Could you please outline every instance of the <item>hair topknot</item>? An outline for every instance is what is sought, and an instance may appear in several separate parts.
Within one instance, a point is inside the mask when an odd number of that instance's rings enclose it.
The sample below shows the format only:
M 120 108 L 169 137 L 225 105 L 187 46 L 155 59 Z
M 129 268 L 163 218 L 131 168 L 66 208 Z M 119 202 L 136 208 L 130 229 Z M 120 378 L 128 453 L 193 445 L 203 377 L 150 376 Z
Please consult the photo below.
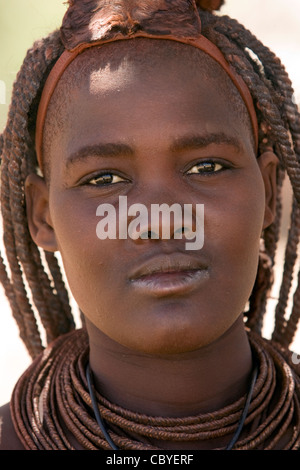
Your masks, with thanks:
M 201 23 L 195 2 L 182 0 L 70 0 L 68 9 L 64 17 L 61 29 L 61 39 L 67 50 L 71 50 L 83 43 L 90 43 L 102 40 L 112 39 L 119 34 L 129 36 L 139 31 L 143 31 L 151 35 L 156 34 L 164 36 L 172 34 L 181 37 L 197 37 L 201 32 Z
M 210 11 L 219 10 L 221 7 L 225 2 L 225 0 L 196 0 L 196 5 L 198 5 L 201 9 Z
M 202 9 L 211 11 L 220 9 L 221 7 L 225 2 L 225 0 L 195 0 L 196 5 L 197 5 Z M 73 6 L 76 2 L 76 0 L 69 0 L 66 2 L 70 5 L 68 6 Z M 85 2 L 88 3 L 89 1 Z

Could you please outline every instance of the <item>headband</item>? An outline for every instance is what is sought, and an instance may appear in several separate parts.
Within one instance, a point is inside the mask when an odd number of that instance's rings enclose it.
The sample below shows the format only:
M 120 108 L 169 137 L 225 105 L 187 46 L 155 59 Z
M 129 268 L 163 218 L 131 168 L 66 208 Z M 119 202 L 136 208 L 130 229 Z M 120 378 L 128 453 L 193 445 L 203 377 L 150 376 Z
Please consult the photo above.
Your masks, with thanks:
M 184 35 L 162 34 L 152 34 L 146 31 L 139 30 L 125 34 L 118 32 L 113 34 L 113 37 L 105 37 L 95 41 L 79 43 L 74 47 L 64 51 L 55 64 L 50 73 L 47 79 L 44 87 L 39 105 L 36 124 L 36 153 L 38 163 L 41 169 L 43 166 L 42 145 L 43 147 L 43 131 L 48 107 L 51 98 L 60 79 L 64 72 L 75 58 L 84 51 L 92 47 L 98 47 L 108 43 L 123 40 L 127 40 L 137 38 L 145 38 L 176 41 L 182 43 L 195 47 L 207 54 L 219 64 L 227 74 L 239 92 L 247 108 L 252 125 L 256 150 L 258 149 L 258 125 L 256 113 L 252 97 L 248 88 L 243 80 L 226 60 L 221 51 L 214 44 L 201 34 L 201 24 L 199 14 L 197 19 L 200 32 L 197 36 L 192 37 Z

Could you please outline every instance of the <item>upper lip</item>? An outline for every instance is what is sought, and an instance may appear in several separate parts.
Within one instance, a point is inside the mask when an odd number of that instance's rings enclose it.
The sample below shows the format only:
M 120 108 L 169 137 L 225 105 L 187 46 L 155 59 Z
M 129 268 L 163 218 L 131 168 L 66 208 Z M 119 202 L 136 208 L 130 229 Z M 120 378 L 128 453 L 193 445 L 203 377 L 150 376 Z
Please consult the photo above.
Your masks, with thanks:
M 165 254 L 157 255 L 153 257 L 149 260 L 143 263 L 138 267 L 132 271 L 131 275 L 129 276 L 130 280 L 135 280 L 140 278 L 146 276 L 152 275 L 157 273 L 161 273 L 182 272 L 194 270 L 202 270 L 207 269 L 207 265 L 202 262 L 196 258 L 191 256 L 180 253 L 174 253 L 170 254 Z

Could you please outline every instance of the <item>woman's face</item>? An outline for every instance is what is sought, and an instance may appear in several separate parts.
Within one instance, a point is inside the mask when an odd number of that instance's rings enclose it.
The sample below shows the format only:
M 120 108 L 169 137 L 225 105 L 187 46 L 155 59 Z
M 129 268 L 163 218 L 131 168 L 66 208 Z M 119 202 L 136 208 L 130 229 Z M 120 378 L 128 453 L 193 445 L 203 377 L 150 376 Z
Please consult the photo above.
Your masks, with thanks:
M 151 67 L 141 61 L 127 60 L 118 67 L 105 67 L 92 71 L 87 67 L 70 93 L 61 116 L 62 127 L 55 134 L 47 151 L 50 162 L 49 198 L 47 219 L 62 257 L 67 278 L 74 297 L 85 316 L 99 329 L 114 341 L 134 350 L 157 354 L 190 351 L 211 343 L 227 331 L 240 315 L 250 295 L 256 276 L 260 236 L 265 222 L 265 188 L 262 173 L 254 152 L 246 112 L 239 112 L 231 85 L 225 73 L 212 63 L 210 74 L 181 60 L 166 54 L 162 60 L 157 60 Z M 186 250 L 186 239 L 149 239 L 99 239 L 96 233 L 97 225 L 102 218 L 95 214 L 99 205 L 108 204 L 114 207 L 118 218 L 120 196 L 126 196 L 128 207 L 136 203 L 144 205 L 150 211 L 152 204 L 200 204 L 204 206 L 204 246 L 199 250 Z

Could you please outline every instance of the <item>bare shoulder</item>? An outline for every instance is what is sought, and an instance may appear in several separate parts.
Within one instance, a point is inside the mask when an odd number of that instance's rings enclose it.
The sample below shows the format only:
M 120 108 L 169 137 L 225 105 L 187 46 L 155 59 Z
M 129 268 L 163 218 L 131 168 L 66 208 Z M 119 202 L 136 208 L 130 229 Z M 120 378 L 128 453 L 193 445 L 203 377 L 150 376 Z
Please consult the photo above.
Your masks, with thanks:
M 15 431 L 12 420 L 11 416 L 9 403 L 0 407 L 0 450 L 24 450 L 24 447 L 20 441 Z

